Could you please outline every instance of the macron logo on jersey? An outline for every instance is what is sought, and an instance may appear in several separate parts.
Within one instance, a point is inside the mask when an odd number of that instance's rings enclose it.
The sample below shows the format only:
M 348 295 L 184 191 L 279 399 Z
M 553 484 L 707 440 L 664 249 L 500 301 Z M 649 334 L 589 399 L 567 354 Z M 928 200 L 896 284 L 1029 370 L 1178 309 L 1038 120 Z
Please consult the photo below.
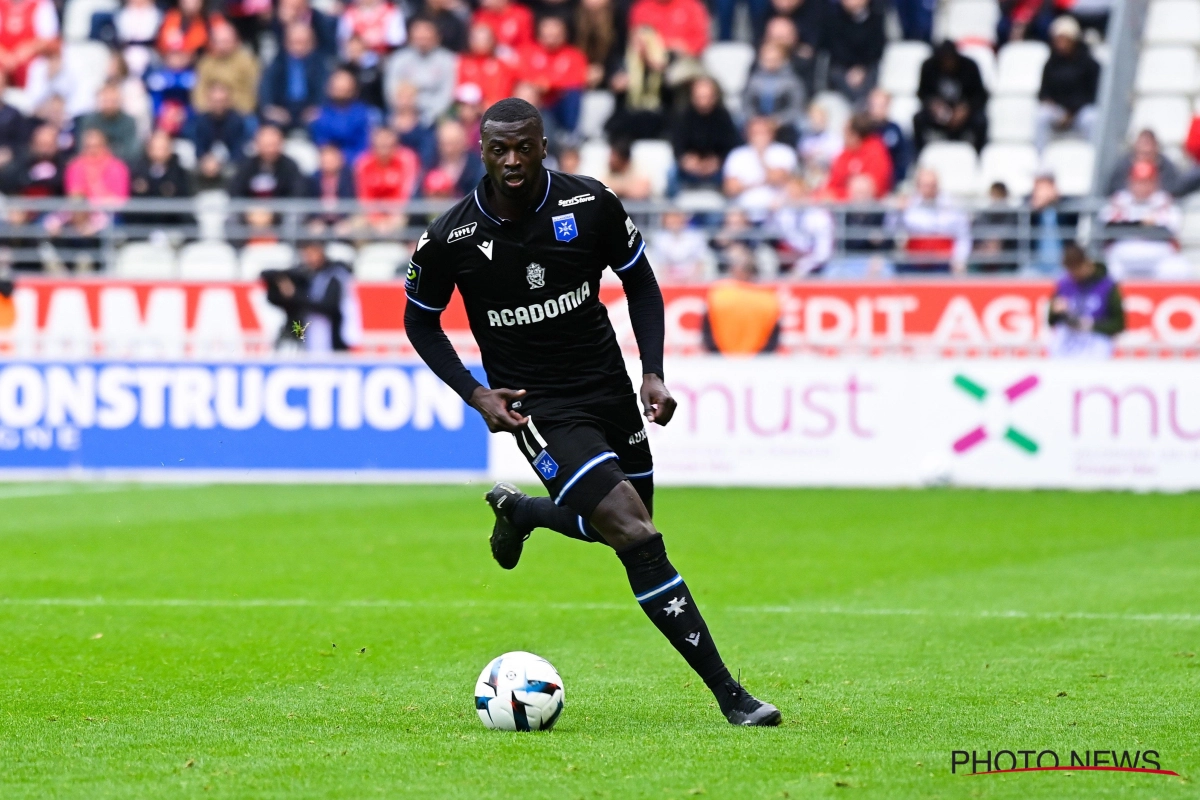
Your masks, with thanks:
M 487 314 L 490 326 L 496 327 L 533 324 L 548 318 L 553 318 L 579 307 L 590 295 L 590 285 L 585 281 L 580 288 L 573 291 L 564 293 L 556 298 L 551 298 L 541 303 L 537 303 L 512 309 L 488 310 Z
M 453 229 L 447 236 L 447 244 L 470 237 L 475 233 L 478 223 L 473 222 L 466 225 Z

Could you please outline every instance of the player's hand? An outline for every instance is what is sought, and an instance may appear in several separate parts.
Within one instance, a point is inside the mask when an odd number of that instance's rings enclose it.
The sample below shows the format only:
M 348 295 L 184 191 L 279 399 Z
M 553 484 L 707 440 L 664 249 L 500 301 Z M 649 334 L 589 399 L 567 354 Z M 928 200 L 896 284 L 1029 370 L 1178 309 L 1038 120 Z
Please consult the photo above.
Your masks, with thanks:
M 640 394 L 645 411 L 644 414 L 648 421 L 665 426 L 671 419 L 677 407 L 677 403 L 665 386 L 662 379 L 656 373 L 644 374 Z
M 472 393 L 469 404 L 480 413 L 490 432 L 515 432 L 527 424 L 529 419 L 510 409 L 509 404 L 525 396 L 526 390 L 497 389 L 493 390 L 480 386 Z

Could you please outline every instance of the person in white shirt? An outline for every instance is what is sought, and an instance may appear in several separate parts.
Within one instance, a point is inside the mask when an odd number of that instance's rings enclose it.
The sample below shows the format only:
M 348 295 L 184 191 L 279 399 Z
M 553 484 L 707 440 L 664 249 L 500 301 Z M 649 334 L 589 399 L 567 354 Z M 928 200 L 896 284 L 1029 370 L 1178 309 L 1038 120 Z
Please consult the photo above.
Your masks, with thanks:
M 905 247 L 906 257 L 903 262 L 895 265 L 897 274 L 965 273 L 972 245 L 969 218 L 965 211 L 954 201 L 940 193 L 938 174 L 930 168 L 920 168 L 915 175 L 916 192 L 907 201 L 898 218 L 898 228 L 907 235 Z
M 785 187 L 782 203 L 772 216 L 771 225 L 779 239 L 777 247 L 782 268 L 787 270 L 792 277 L 801 278 L 821 273 L 832 255 L 834 234 L 834 223 L 831 214 L 820 206 L 807 204 L 810 198 L 808 187 L 801 177 L 792 177 Z
M 782 187 L 799 166 L 795 151 L 790 147 L 774 140 L 776 125 L 769 117 L 753 117 L 747 124 L 747 144 L 734 149 L 727 156 L 724 166 L 724 191 L 727 197 L 735 199 L 738 205 L 745 209 L 754 222 L 763 222 L 781 195 Z
M 648 255 L 659 280 L 664 283 L 682 283 L 703 281 L 707 277 L 708 267 L 712 258 L 707 239 L 701 231 L 688 227 L 688 215 L 679 211 L 670 211 L 663 214 L 661 229 L 652 232 L 649 237 Z
M 1138 160 L 1133 163 L 1126 188 L 1115 193 L 1098 216 L 1111 236 L 1106 251 L 1108 271 L 1117 282 L 1131 278 L 1187 278 L 1188 268 L 1186 262 L 1178 256 L 1177 238 L 1182 226 L 1182 212 L 1170 195 L 1161 189 L 1158 169 L 1154 162 Z

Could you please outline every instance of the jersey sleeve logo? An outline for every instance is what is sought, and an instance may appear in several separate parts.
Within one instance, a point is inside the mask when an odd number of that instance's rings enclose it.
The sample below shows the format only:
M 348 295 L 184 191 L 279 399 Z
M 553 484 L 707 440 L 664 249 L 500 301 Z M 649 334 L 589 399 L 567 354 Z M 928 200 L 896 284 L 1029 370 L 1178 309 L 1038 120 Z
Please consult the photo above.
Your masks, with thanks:
M 447 237 L 447 244 L 472 236 L 476 231 L 478 223 L 473 222 L 466 225 L 451 230 Z
M 531 263 L 527 266 L 526 277 L 531 289 L 543 288 L 545 284 L 545 268 L 536 262 Z
M 419 289 L 419 284 L 421 273 L 421 267 L 414 263 L 410 262 L 407 268 L 405 284 L 406 291 L 412 293 L 418 293 Z
M 569 242 L 576 238 L 579 234 L 575 218 L 573 213 L 564 214 L 552 217 L 555 237 L 558 241 L 565 242 Z

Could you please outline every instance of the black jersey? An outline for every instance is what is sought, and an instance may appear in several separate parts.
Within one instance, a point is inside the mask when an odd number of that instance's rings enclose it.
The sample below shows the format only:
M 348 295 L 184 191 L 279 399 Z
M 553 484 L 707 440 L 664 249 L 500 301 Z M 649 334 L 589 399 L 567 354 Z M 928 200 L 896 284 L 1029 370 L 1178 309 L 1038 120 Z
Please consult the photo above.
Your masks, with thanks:
M 528 390 L 523 409 L 629 395 L 633 392 L 621 351 L 605 308 L 598 298 L 599 281 L 606 266 L 622 273 L 644 259 L 645 241 L 615 195 L 597 180 L 545 170 L 545 189 L 539 204 L 518 221 L 501 221 L 486 203 L 485 177 L 472 193 L 438 218 L 419 239 L 405 282 L 409 301 L 431 312 L 445 309 L 456 285 L 463 297 L 472 333 L 479 346 L 490 387 Z

